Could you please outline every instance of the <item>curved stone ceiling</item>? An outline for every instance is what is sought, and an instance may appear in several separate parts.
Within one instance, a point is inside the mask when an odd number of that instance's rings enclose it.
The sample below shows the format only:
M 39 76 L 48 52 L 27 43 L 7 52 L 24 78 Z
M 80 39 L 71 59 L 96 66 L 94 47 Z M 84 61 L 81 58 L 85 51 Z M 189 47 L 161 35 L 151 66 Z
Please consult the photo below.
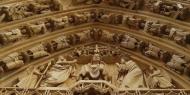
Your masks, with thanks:
M 149 95 L 166 93 L 170 95 L 180 94 L 185 95 L 189 93 L 190 84 L 189 81 L 189 64 L 190 52 L 189 48 L 190 40 L 189 25 L 189 10 L 187 1 L 182 1 L 168 0 L 159 2 L 155 0 L 146 1 L 138 0 L 135 3 L 127 1 L 120 1 L 120 4 L 113 0 L 100 0 L 74 1 L 67 0 L 37 1 L 28 1 L 19 0 L 21 1 L 12 0 L 4 1 L 0 2 L 2 11 L 0 27 L 0 42 L 1 46 L 0 51 L 0 94 L 10 95 L 14 94 L 19 95 L 37 95 L 43 94 L 62 95 L 95 94 L 109 95 L 114 93 L 118 95 L 132 94 L 139 95 L 137 94 Z M 158 13 L 157 8 L 161 4 L 166 6 L 179 7 L 179 10 L 173 9 L 166 11 L 159 9 L 163 13 Z M 13 11 L 12 14 L 4 14 L 4 12 L 9 12 L 5 9 L 17 8 L 15 7 L 22 7 L 23 9 L 15 10 L 24 14 L 22 16 Z M 145 6 L 140 6 L 141 2 Z M 155 3 L 155 5 L 150 5 L 151 3 Z M 183 14 L 183 12 L 188 13 L 188 14 Z M 174 10 L 176 14 L 172 13 Z M 151 8 L 150 10 L 145 8 Z

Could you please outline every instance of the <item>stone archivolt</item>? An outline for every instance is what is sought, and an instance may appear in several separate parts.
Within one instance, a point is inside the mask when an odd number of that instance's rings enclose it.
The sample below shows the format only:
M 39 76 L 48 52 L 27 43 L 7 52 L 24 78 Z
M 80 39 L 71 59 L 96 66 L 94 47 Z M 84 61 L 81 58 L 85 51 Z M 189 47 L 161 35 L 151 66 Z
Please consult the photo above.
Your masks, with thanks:
M 167 60 L 166 65 L 168 64 L 167 62 L 169 62 L 175 66 L 171 66 L 169 67 L 177 70 L 177 69 L 174 62 L 173 64 L 171 60 L 172 55 L 178 56 L 183 62 L 185 62 L 184 58 L 183 60 L 179 55 L 172 54 L 172 52 L 162 50 L 155 46 L 150 43 L 147 43 L 123 33 L 118 34 L 120 33 L 114 34 L 118 31 L 113 32 L 106 30 L 105 30 L 98 28 L 90 28 L 86 30 L 85 30 L 72 34 L 64 35 L 45 43 L 37 45 L 32 48 L 30 48 L 25 52 L 21 52 L 14 55 L 18 57 L 21 53 L 20 58 L 23 58 L 23 62 L 29 62 L 46 56 L 46 54 L 49 55 L 48 52 L 51 54 L 51 53 L 60 51 L 60 49 L 65 49 L 71 47 L 72 47 L 78 44 L 82 44 L 92 42 L 102 42 L 116 45 L 132 51 L 138 51 L 142 53 L 144 55 L 148 57 L 152 57 L 157 60 L 160 59 L 164 61 Z M 53 65 L 51 66 L 53 67 L 45 66 L 41 66 L 35 67 L 41 70 L 35 70 L 34 68 L 34 73 L 35 77 L 33 77 L 33 74 L 28 74 L 29 76 L 18 78 L 18 83 L 13 86 L 22 87 L 38 87 L 40 83 L 38 83 L 39 79 L 35 74 L 43 76 L 44 73 L 46 77 L 48 82 L 46 83 L 44 78 L 45 85 L 42 80 L 42 86 L 53 86 L 53 87 L 61 83 L 65 83 L 61 80 L 59 80 L 59 78 L 64 80 L 65 81 L 70 76 L 71 72 L 70 70 L 68 71 L 61 71 L 67 69 L 68 66 L 63 66 L 62 67 L 60 62 L 58 61 L 61 60 L 61 62 L 65 60 L 65 62 L 62 62 L 64 63 L 71 62 L 66 60 L 65 58 L 60 57 L 57 61 L 52 63 L 52 65 L 56 63 L 61 65 Z M 99 57 L 102 56 L 108 56 L 108 58 L 112 56 L 122 58 L 122 56 L 126 57 L 127 56 L 122 54 L 119 48 L 112 49 L 108 46 L 104 46 L 100 47 L 96 46 L 95 47 L 85 46 L 87 47 L 75 48 L 72 53 L 68 55 L 64 54 L 71 57 L 71 59 L 76 58 L 78 58 L 79 61 L 81 56 L 94 56 L 91 62 L 96 62 L 93 64 L 112 64 L 103 62 L 99 63 L 99 62 L 101 58 Z M 98 79 L 99 75 L 105 76 L 106 75 L 106 71 L 101 72 L 103 71 L 102 70 L 107 67 L 101 66 L 102 69 L 99 69 L 99 73 L 92 72 L 92 77 L 90 73 L 88 73 L 84 74 L 84 72 L 88 72 L 88 68 L 91 68 L 96 71 L 99 66 L 94 66 L 91 64 L 84 66 L 83 69 L 87 69 L 87 71 L 83 71 L 83 73 L 79 74 L 80 76 L 82 74 L 81 78 L 78 79 Z M 16 68 L 22 67 L 24 65 L 20 65 L 14 60 L 18 60 L 19 59 L 15 59 L 7 65 L 6 63 L 5 68 L 6 70 L 10 70 Z M 164 84 L 160 85 L 160 86 L 156 84 L 155 85 L 150 87 L 171 88 L 176 87 L 172 85 L 170 86 L 169 87 L 166 81 L 166 85 L 164 81 Z M 147 78 L 149 78 L 149 75 L 156 73 L 159 74 L 160 71 L 155 71 L 154 73 L 154 70 L 158 70 L 153 68 L 153 69 L 152 73 L 148 71 L 144 71 L 147 73 Z M 28 79 L 30 75 L 32 77 L 31 82 L 32 86 L 28 85 L 25 83 Z M 110 76 L 106 76 L 108 77 L 101 77 L 101 79 L 105 79 L 108 81 L 110 80 Z M 137 68 L 135 66 L 135 65 L 131 67 L 129 65 L 129 69 Z M 60 75 L 56 75 L 57 70 L 60 71 Z M 126 70 L 121 68 L 121 73 L 123 76 L 123 70 L 125 71 Z M 134 86 L 135 87 L 133 88 L 143 87 L 143 85 L 136 86 L 138 87 Z M 6 59 L 11 58 L 13 55 L 9 55 Z M 67 75 L 66 72 L 70 74 L 68 76 L 65 80 L 66 75 Z M 170 83 L 168 79 L 163 77 L 165 81 L 166 80 Z M 46 75 L 48 69 L 50 70 L 48 74 L 49 75 Z M 65 73 L 65 75 L 61 78 L 62 73 Z M 119 68 L 124 66 L 118 64 Z M 85 78 L 86 74 L 90 77 Z M 38 86 L 33 85 L 37 82 Z M 184 69 L 182 70 L 183 72 L 185 68 L 181 67 L 178 67 Z M 26 70 L 29 71 L 33 71 L 32 69 Z M 176 63 L 178 64 L 185 64 L 185 63 Z M 44 72 L 44 67 L 46 67 L 45 70 L 46 72 Z M 106 33 L 108 35 L 102 35 Z M 143 73 L 141 74 L 143 79 Z M 98 57 L 96 54 L 96 52 L 99 56 Z M 147 46 L 147 50 L 145 49 Z M 142 72 L 140 68 L 140 72 Z M 95 74 L 93 77 L 93 73 Z M 57 76 L 57 80 L 55 77 Z M 158 81 L 156 77 L 155 79 Z M 131 83 L 130 81 L 128 85 Z M 128 88 L 134 87 L 132 86 Z M 35 81 L 36 79 L 36 82 L 32 82 Z M 124 75 L 125 77 L 125 72 Z M 54 80 L 51 79 L 56 79 Z
M 177 24 L 167 25 L 168 22 L 163 20 L 155 21 L 155 18 L 148 18 L 148 16 L 143 16 L 136 13 L 129 12 L 131 14 L 126 14 L 127 12 L 119 12 L 102 7 L 102 5 L 106 5 L 117 6 L 131 10 L 141 10 L 140 6 L 143 0 L 131 1 L 130 2 L 122 0 L 118 2 L 113 0 L 78 0 L 78 3 L 84 4 L 95 4 L 86 9 L 70 11 L 70 12 L 61 14 L 61 12 L 50 17 L 44 17 L 39 20 L 30 21 L 26 24 L 22 23 L 8 29 L 4 28 L 0 35 L 1 50 L 8 50 L 12 48 L 11 44 L 15 43 L 21 44 L 20 47 L 28 41 L 38 37 L 45 37 L 33 42 L 36 44 L 27 44 L 23 50 L 19 49 L 19 47 L 8 53 L 1 51 L 0 72 L 4 78 L 2 78 L 0 84 L 4 87 L 0 89 L 0 94 L 10 95 L 14 94 L 19 95 L 34 95 L 47 94 L 58 95 L 62 94 L 66 95 L 93 94 L 109 95 L 111 94 L 118 95 L 133 94 L 138 95 L 143 94 L 147 95 L 162 94 L 174 95 L 180 94 L 185 95 L 189 93 L 185 88 L 189 88 L 189 83 L 188 78 L 190 73 L 189 66 L 189 56 L 190 33 L 183 29 L 183 27 L 178 28 Z M 144 4 L 155 3 L 153 6 L 149 6 L 152 12 L 178 19 L 183 20 L 188 18 L 188 14 L 183 14 L 189 12 L 187 6 L 180 4 L 154 1 L 150 0 Z M 52 0 L 53 4 L 49 6 L 50 3 L 37 2 L 35 1 L 34 7 L 38 7 L 36 3 L 44 4 L 41 9 L 46 8 L 53 11 L 62 10 L 54 6 L 60 1 Z M 20 19 L 13 19 L 14 17 L 6 21 L 4 14 L 1 15 L 2 21 L 13 22 Z M 156 39 L 160 39 L 163 43 L 157 42 Z M 176 14 L 172 14 L 173 10 L 177 12 Z M 163 7 L 159 11 L 157 7 Z M 97 6 L 97 9 L 91 7 Z M 166 9 L 170 7 L 174 9 Z M 78 27 L 80 29 L 73 29 Z M 171 49 L 177 49 L 175 51 Z

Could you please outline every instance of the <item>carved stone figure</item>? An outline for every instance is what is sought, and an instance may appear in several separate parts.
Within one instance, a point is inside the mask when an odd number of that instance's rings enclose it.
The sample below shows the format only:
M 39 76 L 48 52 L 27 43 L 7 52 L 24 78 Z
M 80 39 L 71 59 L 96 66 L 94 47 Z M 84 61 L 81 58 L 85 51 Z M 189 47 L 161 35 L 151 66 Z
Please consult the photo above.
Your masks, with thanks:
M 17 52 L 13 53 L 2 59 L 1 64 L 5 65 L 3 66 L 4 70 L 10 70 L 21 67 L 25 64 L 24 63 L 23 58 L 21 54 Z
M 47 67 L 43 65 L 42 66 L 36 67 L 30 67 L 26 69 L 26 71 L 25 76 L 22 76 L 18 77 L 18 82 L 14 85 L 15 87 L 24 88 L 35 88 L 38 83 L 39 80 L 41 75 L 43 75 L 44 71 Z
M 136 49 L 138 44 L 138 42 L 135 38 L 131 37 L 128 35 L 123 35 L 123 38 L 121 42 L 121 46 L 128 49 Z
M 94 10 L 89 10 L 91 11 L 83 12 L 83 15 L 87 18 L 87 22 L 94 22 L 94 20 L 96 17 L 95 16 L 97 15 L 94 14 Z
M 138 44 L 138 48 L 142 54 L 146 53 L 144 52 L 147 51 L 147 46 L 148 48 L 149 44 L 148 42 L 140 41 Z
M 160 59 L 165 63 L 169 62 L 171 59 L 173 54 L 171 53 L 173 52 L 166 51 L 162 51 L 160 55 Z
M 168 62 L 167 62 L 166 66 L 167 66 L 172 69 L 175 69 L 173 70 L 182 74 L 183 73 L 184 73 L 185 66 L 186 62 L 183 58 L 178 55 L 174 55 L 176 54 L 172 55 L 172 57 L 170 61 Z
M 41 4 L 37 2 L 33 1 L 29 1 L 26 6 L 27 6 L 30 11 L 36 14 L 41 14 L 46 12 L 50 12 L 50 6 L 49 5 Z
M 102 41 L 107 42 L 114 42 L 114 38 L 113 40 L 115 34 L 109 31 L 105 30 L 103 30 L 102 35 Z
M 57 51 L 65 48 L 68 48 L 70 45 L 68 42 L 67 36 L 60 36 L 62 37 L 58 37 L 58 38 L 53 40 L 47 44 L 47 47 L 48 51 L 53 52 L 53 51 Z
M 57 11 L 62 10 L 62 5 L 60 0 L 45 0 L 47 1 L 39 0 L 29 0 L 25 2 L 22 2 L 10 4 L 0 7 L 0 13 L 1 11 L 0 18 L 0 22 L 4 21 L 8 22 L 9 21 L 19 20 L 27 17 L 32 16 L 36 14 L 39 14 L 48 13 L 52 11 Z
M 71 22 L 75 25 L 84 24 L 82 23 L 86 23 L 90 20 L 89 19 L 88 15 L 86 15 L 82 13 L 76 13 L 69 16 L 69 18 L 73 19 L 69 22 Z
M 17 52 L 10 54 L 6 57 L 1 60 L 6 63 L 16 60 L 14 59 L 22 59 L 22 56 Z
M 75 70 L 75 64 L 77 61 L 76 59 L 71 61 L 69 61 L 62 56 L 61 55 L 58 59 L 47 72 L 46 75 L 46 77 L 40 85 L 42 87 L 55 87 L 59 85 L 64 83 L 71 75 Z
M 77 41 L 80 43 L 86 42 L 90 40 L 91 40 L 91 38 L 90 34 L 91 30 L 89 29 L 87 30 L 85 30 L 81 32 L 75 34 L 76 36 Z M 77 38 L 78 38 L 78 39 L 77 40 Z
M 148 83 L 149 87 L 149 88 L 158 89 L 169 89 L 174 88 L 176 87 L 172 84 L 172 80 L 166 71 L 162 71 L 154 67 L 150 66 L 149 70 L 150 70 L 148 74 L 148 77 L 146 82 Z
M 124 20 L 124 22 L 129 28 L 136 29 L 143 29 L 145 25 L 145 23 L 146 21 L 141 18 L 135 17 L 137 16 L 130 17 L 126 16 Z
M 129 9 L 133 10 L 138 9 L 142 7 L 141 5 L 143 4 L 144 0 L 104 0 L 104 2 L 109 4 L 112 5 L 118 6 Z
M 102 31 L 103 33 L 102 29 L 96 28 L 92 28 L 90 31 L 90 35 L 92 39 L 96 41 L 100 40 L 102 36 Z
M 108 24 L 122 24 L 123 18 L 123 16 L 118 14 L 112 13 L 104 13 L 101 15 L 100 16 L 98 20 L 100 22 Z
M 149 57 L 153 58 L 157 58 L 158 59 L 164 56 L 161 55 L 165 53 L 159 48 L 160 47 L 155 46 L 150 43 L 144 42 L 145 41 L 140 41 L 138 45 L 138 47 L 142 54 Z
M 146 32 L 152 34 L 150 35 L 161 37 L 165 34 L 167 34 L 166 31 L 167 33 L 166 28 L 167 30 L 167 25 L 158 23 L 159 22 L 147 22 L 146 26 L 147 24 L 146 29 L 146 31 L 144 28 L 144 32 L 145 30 Z
M 81 70 L 79 74 L 79 78 L 83 80 L 101 80 L 99 79 L 104 80 L 108 80 L 108 81 L 110 80 L 108 75 L 107 74 L 107 73 L 104 68 L 104 65 L 105 67 L 103 60 L 102 62 L 99 54 L 94 54 L 92 60 L 92 62 L 91 62 L 86 65 L 82 66 Z
M 24 54 L 24 56 L 26 61 L 37 59 L 43 57 L 50 55 L 49 54 L 47 51 L 47 50 L 46 46 L 45 48 L 43 44 L 41 44 L 34 46 L 34 47 L 27 50 Z
M 121 43 L 121 42 L 123 39 L 123 35 L 118 33 L 114 33 L 110 31 L 106 30 L 103 30 L 102 32 L 102 36 L 101 41 L 115 43 Z
M 64 28 L 70 25 L 70 18 L 67 16 L 65 16 L 61 18 L 52 18 L 48 19 L 47 24 L 48 22 L 48 26 L 46 23 L 47 28 L 51 29 L 51 31 L 54 31 L 55 30 Z
M 25 31 L 28 36 L 31 37 L 35 35 L 42 34 L 46 33 L 47 31 L 47 29 L 45 23 L 41 22 L 43 23 L 40 22 L 39 24 L 28 24 L 24 26 Z
M 144 52 L 145 56 L 156 58 L 158 58 L 159 60 L 161 53 L 161 49 L 155 46 L 150 43 L 149 46 L 148 46 L 146 51 Z
M 19 20 L 24 18 L 32 14 L 33 13 L 26 12 L 27 7 L 25 5 L 21 5 L 24 3 L 17 3 L 15 4 L 11 4 L 3 6 L 0 8 L 1 14 L 1 22 L 4 21 L 10 21 Z
M 4 44 L 8 44 L 9 43 L 18 41 L 18 40 L 22 39 L 23 35 L 20 29 L 14 29 L 8 32 L 4 32 L 0 33 L 0 43 Z
M 142 88 L 146 87 L 144 85 L 143 73 L 139 67 L 134 61 L 130 60 L 131 61 L 126 61 L 126 60 L 122 58 L 120 64 L 119 63 L 115 63 L 117 64 L 119 68 L 119 72 L 123 73 L 123 76 L 120 78 L 119 79 L 121 82 L 121 88 L 131 88 L 133 89 L 138 88 Z
M 176 19 L 184 20 L 187 16 L 188 12 L 189 14 L 189 9 L 185 6 L 182 4 L 178 3 L 168 2 L 160 0 L 150 0 L 148 5 L 150 5 L 149 8 L 151 11 L 162 15 L 172 17 Z
M 9 11 L 10 6 L 3 6 L 1 7 L 0 8 L 0 13 L 1 11 L 0 18 L 0 22 L 6 21 L 10 21 L 11 19 L 10 15 L 11 13 Z
M 169 38 L 173 39 L 176 43 L 181 45 L 185 45 L 190 42 L 187 40 L 189 39 L 190 33 L 188 32 L 184 32 L 181 30 L 174 28 L 172 28 L 170 29 Z
M 89 65 L 84 65 L 86 66 L 82 67 L 81 76 L 80 74 L 81 79 L 86 80 L 84 79 L 89 80 L 97 80 L 101 79 L 104 80 L 105 79 L 103 73 L 103 65 L 98 64 L 100 65 L 95 64 L 97 65 L 93 64 L 95 65 L 87 64 Z

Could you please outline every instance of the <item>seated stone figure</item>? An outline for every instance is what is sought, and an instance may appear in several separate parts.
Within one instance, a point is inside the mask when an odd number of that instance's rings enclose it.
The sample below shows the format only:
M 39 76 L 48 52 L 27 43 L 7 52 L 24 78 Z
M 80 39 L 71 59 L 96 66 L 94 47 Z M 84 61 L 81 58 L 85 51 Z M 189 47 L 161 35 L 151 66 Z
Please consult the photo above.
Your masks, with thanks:
M 71 23 L 75 25 L 78 25 L 86 23 L 89 21 L 90 21 L 91 17 L 92 16 L 85 13 L 75 13 L 69 16 L 70 20 L 71 18 L 70 23 Z
M 13 30 L 6 32 L 4 32 L 0 33 L 0 43 L 5 44 L 6 44 L 18 41 L 18 40 L 23 39 L 21 38 L 25 35 L 23 35 L 21 30 L 19 29 L 13 29 Z
M 124 38 L 125 37 L 121 34 L 112 32 L 108 30 L 101 30 L 100 33 L 101 31 L 101 36 L 98 37 L 101 37 L 101 41 L 105 42 L 114 43 L 121 43 L 121 42 Z
M 175 87 L 172 83 L 172 79 L 170 77 L 167 72 L 163 71 L 160 70 L 154 67 L 150 66 L 149 69 L 150 71 L 146 74 L 148 74 L 147 79 L 147 81 L 146 81 L 148 84 L 149 88 L 156 89 L 168 89 L 175 88 Z
M 28 12 L 26 12 L 27 7 L 24 5 L 22 4 L 24 3 L 17 3 L 15 4 L 14 2 L 13 4 L 5 5 L 0 8 L 0 13 L 1 11 L 0 18 L 1 16 L 0 21 L 1 22 L 5 21 L 6 22 L 10 21 L 19 20 L 24 18 L 30 15 L 32 15 L 32 13 Z
M 123 18 L 123 16 L 119 14 L 111 13 L 102 12 L 102 13 L 99 17 L 98 21 L 104 23 L 109 24 L 113 24 L 117 25 L 118 24 L 122 24 Z
M 29 23 L 25 25 L 24 25 L 23 29 L 25 29 L 25 34 L 29 36 L 30 37 L 37 35 L 46 33 L 47 31 L 46 24 L 43 22 L 39 22 L 36 24 L 29 24 Z
M 128 49 L 136 49 L 138 44 L 137 38 L 136 40 L 135 38 L 128 36 L 130 35 L 123 35 L 123 38 L 121 42 L 121 46 Z
M 149 0 L 148 5 L 150 5 L 150 8 L 149 9 L 153 12 L 158 13 L 162 15 L 172 17 L 176 19 L 184 20 L 187 16 L 189 13 L 189 8 L 185 6 L 182 4 L 178 3 L 168 2 L 160 0 Z
M 10 54 L 6 57 L 2 59 L 3 62 L 8 63 L 12 61 L 15 61 L 16 59 L 21 60 L 23 57 L 19 54 L 21 53 L 15 52 L 11 54 Z
M 30 10 L 32 13 L 37 14 L 42 14 L 48 12 L 46 13 L 50 12 L 50 6 L 49 5 L 41 4 L 37 2 L 36 2 L 33 0 L 34 1 L 29 0 L 28 3 L 24 4 L 27 6 L 28 10 Z
M 167 66 L 172 69 L 175 69 L 173 70 L 182 74 L 183 73 L 184 73 L 185 66 L 187 63 L 181 56 L 173 54 L 171 60 L 170 61 L 166 63 L 166 67 Z
M 151 43 L 146 42 L 142 41 L 141 40 L 138 44 L 138 47 L 141 53 L 146 56 L 151 58 L 155 58 L 158 59 L 164 57 L 162 55 L 166 53 L 164 52 L 160 49 L 160 48 L 156 46 Z
M 53 31 L 58 29 L 62 29 L 70 25 L 70 18 L 67 16 L 65 16 L 61 18 L 53 18 L 55 17 L 51 18 L 48 18 L 47 20 L 47 24 L 46 25 L 49 30 L 50 28 L 52 32 Z
M 124 24 L 125 24 L 130 28 L 139 30 L 137 29 L 143 29 L 145 26 L 146 21 L 139 17 L 134 16 L 130 17 L 128 16 L 123 17 L 126 18 L 124 20 Z
M 76 59 L 71 61 L 65 60 L 67 59 L 62 56 L 61 55 L 58 59 L 47 72 L 46 74 L 46 78 L 44 79 L 40 85 L 42 87 L 55 87 L 59 85 L 64 83 L 71 75 L 75 70 L 75 64 L 77 61 Z
M 91 38 L 90 34 L 90 30 L 88 29 L 89 30 L 85 30 L 79 33 L 77 33 L 75 34 L 79 37 L 79 41 L 82 42 L 86 42 L 90 40 Z
M 29 10 L 36 14 L 40 14 L 49 12 L 54 11 L 59 11 L 63 9 L 62 3 L 61 0 L 28 0 L 30 1 L 26 4 Z
M 117 6 L 129 9 L 133 10 L 141 8 L 141 6 L 144 1 L 145 0 L 103 0 L 104 3 L 108 3 L 108 4 Z
M 175 10 L 174 6 L 171 5 L 173 4 L 169 4 L 168 2 L 168 4 L 163 1 L 159 0 L 151 0 L 148 2 L 152 5 L 151 6 L 150 10 L 156 13 L 158 13 L 166 16 L 170 16 L 173 14 L 171 13 L 178 10 Z
M 101 29 L 97 28 L 89 28 L 91 29 L 84 30 L 80 32 L 76 33 L 71 36 L 70 37 L 70 41 L 74 43 L 74 42 L 78 43 L 81 43 L 94 40 L 95 41 L 96 41 L 100 40 L 103 34 Z
M 15 53 L 9 54 L 7 57 L 3 58 L 1 62 L 0 63 L 1 65 L 5 65 L 3 67 L 4 70 L 10 70 L 22 67 L 24 64 L 23 58 L 20 53 L 16 52 Z
M 163 24 L 158 23 L 160 22 L 155 22 L 147 21 L 145 25 L 144 31 L 154 36 L 162 37 L 164 34 L 167 34 L 166 31 L 167 33 L 166 28 L 167 30 L 167 25 Z
M 53 51 L 57 51 L 62 49 L 70 47 L 70 44 L 68 43 L 67 36 L 63 36 L 59 37 L 53 40 L 47 44 L 47 47 L 48 51 L 53 52 Z
M 143 76 L 143 73 L 139 67 L 135 62 L 131 60 L 127 61 L 123 58 L 121 58 L 121 62 L 119 63 L 115 63 L 118 65 L 119 71 L 120 72 L 122 73 L 122 77 L 118 76 L 120 77 L 118 78 L 120 83 L 121 88 L 130 88 L 134 89 L 139 88 L 145 88 Z
M 33 2 L 43 5 L 49 5 L 50 9 L 53 11 L 57 11 L 62 10 L 63 7 L 61 3 L 62 3 L 61 0 L 32 0 Z
M 105 42 L 114 42 L 113 36 L 114 38 L 114 33 L 111 32 L 106 30 L 103 30 L 102 32 L 102 36 L 101 40 Z
M 161 54 L 161 50 L 162 51 L 159 47 L 155 46 L 150 43 L 148 47 L 145 49 L 148 49 L 144 52 L 145 56 L 156 58 L 158 58 L 159 59 Z
M 43 57 L 47 56 L 50 54 L 47 52 L 47 48 L 42 44 L 38 44 L 40 45 L 37 45 L 29 49 L 25 52 L 24 53 L 25 56 L 27 61 L 32 60 L 33 60 Z
M 182 30 L 174 28 L 171 28 L 169 32 L 169 33 L 168 37 L 173 40 L 178 44 L 183 45 L 185 45 L 189 43 L 189 39 L 190 33 L 189 32 L 185 32 Z
M 108 74 L 107 76 L 105 69 L 104 68 L 105 66 L 103 60 L 102 62 L 99 54 L 94 54 L 92 60 L 93 61 L 89 63 L 83 66 L 82 66 L 81 70 L 79 74 L 79 80 L 106 80 L 110 81 L 109 80 Z

